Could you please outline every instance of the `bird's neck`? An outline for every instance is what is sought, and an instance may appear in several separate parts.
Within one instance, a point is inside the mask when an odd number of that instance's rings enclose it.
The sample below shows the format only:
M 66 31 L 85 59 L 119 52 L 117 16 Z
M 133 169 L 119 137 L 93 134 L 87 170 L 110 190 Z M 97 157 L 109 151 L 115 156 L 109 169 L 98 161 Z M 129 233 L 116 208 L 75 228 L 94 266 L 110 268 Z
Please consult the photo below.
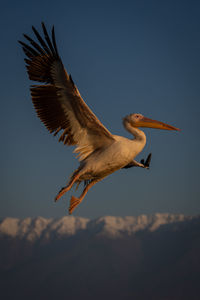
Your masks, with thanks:
M 138 128 L 137 127 L 133 127 L 129 122 L 125 121 L 124 122 L 124 126 L 128 132 L 129 131 L 135 138 L 134 140 L 139 141 L 143 144 L 145 145 L 146 143 L 146 136 L 144 132 Z

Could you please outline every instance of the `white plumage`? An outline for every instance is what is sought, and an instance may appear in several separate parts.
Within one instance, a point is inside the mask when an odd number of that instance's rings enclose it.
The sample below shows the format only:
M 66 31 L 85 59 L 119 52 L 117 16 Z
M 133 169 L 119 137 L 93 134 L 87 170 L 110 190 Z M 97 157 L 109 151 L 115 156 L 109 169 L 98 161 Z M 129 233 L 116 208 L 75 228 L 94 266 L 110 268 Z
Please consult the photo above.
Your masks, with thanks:
M 44 40 L 36 29 L 32 27 L 34 33 L 38 41 L 36 42 L 28 36 L 23 36 L 29 41 L 30 45 L 20 42 L 27 57 L 25 60 L 28 74 L 30 79 L 43 84 L 31 86 L 31 93 L 34 106 L 39 117 L 49 131 L 55 135 L 61 133 L 59 140 L 68 145 L 73 145 L 76 147 L 74 152 L 78 153 L 80 164 L 79 168 L 74 172 L 67 186 L 62 189 L 58 194 L 55 200 L 57 200 L 75 184 L 79 185 L 83 180 L 85 183 L 85 187 L 80 197 L 76 199 L 73 195 L 70 202 L 69 212 L 71 214 L 74 209 L 83 199 L 89 189 L 96 183 L 105 177 L 117 170 L 127 166 L 134 166 L 145 167 L 145 165 L 137 162 L 134 159 L 144 148 L 146 141 L 146 135 L 137 127 L 149 127 L 168 130 L 178 130 L 177 128 L 157 121 L 146 118 L 140 114 L 132 114 L 125 117 L 123 123 L 126 129 L 134 136 L 133 141 L 124 137 L 111 134 L 98 119 L 86 104 L 82 98 L 70 75 L 65 70 L 58 52 L 55 39 L 54 28 L 53 26 L 51 40 L 43 23 L 42 24 Z

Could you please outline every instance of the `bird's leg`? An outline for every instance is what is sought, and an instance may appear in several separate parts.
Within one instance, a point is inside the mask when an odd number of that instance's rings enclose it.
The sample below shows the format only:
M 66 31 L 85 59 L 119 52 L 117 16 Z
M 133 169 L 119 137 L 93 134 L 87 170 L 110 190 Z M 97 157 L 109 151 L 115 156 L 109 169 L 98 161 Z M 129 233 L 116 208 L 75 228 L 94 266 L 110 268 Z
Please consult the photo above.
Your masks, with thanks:
M 90 181 L 85 187 L 80 197 L 78 198 L 77 198 L 73 196 L 71 197 L 69 210 L 69 214 L 72 214 L 73 210 L 77 207 L 84 198 L 90 188 L 99 181 L 101 180 L 99 179 L 95 179 L 91 181 Z
M 66 187 L 63 187 L 55 198 L 55 202 L 56 201 L 60 198 L 68 191 L 72 188 L 73 184 L 77 181 L 81 174 L 80 175 L 79 170 L 77 171 L 72 175 L 71 179 Z

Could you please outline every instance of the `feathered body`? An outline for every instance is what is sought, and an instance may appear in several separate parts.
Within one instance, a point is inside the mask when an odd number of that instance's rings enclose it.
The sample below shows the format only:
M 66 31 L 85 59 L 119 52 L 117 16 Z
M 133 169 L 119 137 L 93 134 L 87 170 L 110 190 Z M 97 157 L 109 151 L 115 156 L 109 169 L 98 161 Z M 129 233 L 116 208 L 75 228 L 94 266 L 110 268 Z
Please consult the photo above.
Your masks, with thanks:
M 128 164 L 141 152 L 145 145 L 146 139 L 139 141 L 135 139 L 131 140 L 117 135 L 113 135 L 114 140 L 112 144 L 104 148 L 99 149 L 95 151 L 88 157 L 83 160 L 80 165 L 81 173 L 83 172 L 79 179 L 82 180 L 88 180 L 96 178 L 103 178 L 122 168 Z

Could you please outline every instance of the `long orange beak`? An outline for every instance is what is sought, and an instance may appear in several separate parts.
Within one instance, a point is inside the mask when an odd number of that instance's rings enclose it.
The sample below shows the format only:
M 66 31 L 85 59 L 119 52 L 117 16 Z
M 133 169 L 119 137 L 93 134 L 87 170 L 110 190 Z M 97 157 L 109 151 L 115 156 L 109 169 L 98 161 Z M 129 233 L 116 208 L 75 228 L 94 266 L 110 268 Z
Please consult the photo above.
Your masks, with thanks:
M 180 131 L 180 129 L 170 125 L 164 123 L 159 121 L 153 120 L 149 118 L 144 117 L 136 123 L 137 128 L 138 127 L 142 127 L 153 128 L 165 130 L 175 130 Z

